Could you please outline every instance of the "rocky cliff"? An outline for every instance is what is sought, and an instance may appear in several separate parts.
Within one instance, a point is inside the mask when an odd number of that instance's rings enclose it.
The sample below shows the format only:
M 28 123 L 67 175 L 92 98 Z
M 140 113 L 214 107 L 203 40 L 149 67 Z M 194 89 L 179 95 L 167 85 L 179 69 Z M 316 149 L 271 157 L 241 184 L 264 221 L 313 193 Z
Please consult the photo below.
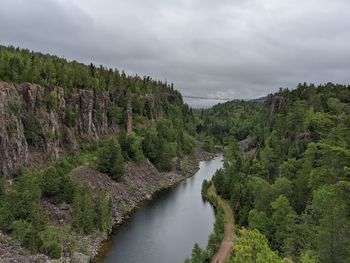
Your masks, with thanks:
M 0 82 L 0 172 L 7 178 L 11 178 L 18 170 L 22 166 L 44 163 L 57 160 L 62 153 L 71 153 L 77 150 L 80 140 L 95 140 L 110 133 L 118 132 L 118 126 L 110 112 L 113 107 L 117 107 L 123 111 L 121 114 L 125 114 L 125 118 L 131 118 L 132 107 L 122 92 L 97 92 L 79 89 L 67 90 L 55 86 L 47 87 L 26 83 L 17 85 L 4 82 Z M 130 131 L 132 122 L 128 119 L 128 131 Z M 128 115 L 126 115 L 126 105 L 128 105 Z

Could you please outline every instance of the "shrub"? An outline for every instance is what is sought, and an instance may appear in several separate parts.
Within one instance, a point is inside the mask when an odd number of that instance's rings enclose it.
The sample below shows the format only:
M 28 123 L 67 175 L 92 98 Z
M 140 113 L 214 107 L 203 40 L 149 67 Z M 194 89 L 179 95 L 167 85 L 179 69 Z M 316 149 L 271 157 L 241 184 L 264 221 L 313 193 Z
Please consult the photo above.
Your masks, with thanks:
M 66 125 L 66 126 L 71 127 L 69 128 L 75 127 L 77 118 L 78 118 L 78 113 L 73 111 L 69 108 L 66 108 L 64 117 L 64 121 Z
M 111 216 L 112 210 L 112 205 L 111 200 L 104 197 L 103 193 L 99 192 L 98 193 L 95 202 L 95 213 L 96 217 L 95 218 L 95 224 L 99 230 L 105 233 L 109 233 L 107 232 L 111 229 L 112 223 L 112 214 Z
M 47 254 L 51 257 L 56 259 L 61 257 L 61 247 L 59 241 L 59 230 L 53 226 L 49 225 L 47 225 L 45 229 L 38 234 L 42 245 L 41 245 L 40 249 L 43 253 Z
M 21 244 L 23 245 L 27 245 L 30 241 L 32 235 L 34 231 L 33 224 L 25 220 L 20 219 L 18 220 L 13 221 L 10 227 L 11 233 L 11 237 L 16 240 Z
M 184 142 L 182 146 L 183 150 L 185 154 L 190 154 L 194 153 L 195 142 L 194 141 L 190 136 L 186 135 L 184 137 Z
M 160 145 L 160 144 L 156 129 L 154 128 L 150 128 L 146 130 L 142 144 L 143 151 L 146 157 L 153 163 L 156 161 Z
M 144 161 L 144 157 L 142 149 L 142 139 L 139 137 L 133 134 L 132 134 L 128 136 L 128 143 L 130 148 L 129 153 L 129 157 L 133 160 L 138 163 L 142 163 L 140 162 Z
M 22 120 L 24 127 L 24 134 L 27 141 L 30 145 L 34 145 L 35 143 L 39 141 L 39 136 L 40 130 L 39 123 L 36 117 L 32 114 L 27 114 Z
M 44 101 L 46 102 L 46 106 L 48 111 L 54 111 L 57 107 L 57 102 L 56 93 L 53 91 L 50 92 L 50 93 L 45 96 Z
M 117 105 L 113 105 L 109 107 L 108 110 L 107 114 L 108 120 L 111 123 L 115 123 L 119 125 L 123 124 L 125 121 L 125 114 L 123 108 L 117 106 Z
M 73 202 L 75 189 L 76 187 L 74 183 L 70 177 L 68 176 L 64 176 L 61 181 L 60 189 L 57 199 L 60 202 L 65 202 L 70 204 Z
M 160 147 L 155 165 L 158 170 L 166 172 L 171 171 L 172 167 L 172 162 L 171 164 L 172 156 L 172 149 L 170 145 L 170 144 L 163 140 L 160 144 Z
M 40 184 L 42 192 L 44 195 L 51 196 L 58 194 L 60 191 L 62 180 L 61 176 L 57 171 L 55 167 L 49 167 L 49 168 L 45 170 L 42 174 L 41 180 L 41 184 Z
M 115 180 L 118 180 L 123 175 L 124 171 L 124 161 L 118 141 L 114 139 L 111 139 L 103 146 L 99 149 L 97 156 L 97 169 L 101 172 L 106 173 L 110 176 Z
M 78 186 L 76 191 L 74 197 L 72 208 L 73 208 L 72 221 L 72 226 L 80 233 L 89 234 L 94 230 L 95 226 L 94 224 L 95 216 L 94 204 L 91 192 L 87 185 L 82 186 Z
M 203 147 L 204 149 L 205 150 L 212 153 L 215 152 L 215 144 L 212 138 L 211 137 L 207 137 L 204 141 Z

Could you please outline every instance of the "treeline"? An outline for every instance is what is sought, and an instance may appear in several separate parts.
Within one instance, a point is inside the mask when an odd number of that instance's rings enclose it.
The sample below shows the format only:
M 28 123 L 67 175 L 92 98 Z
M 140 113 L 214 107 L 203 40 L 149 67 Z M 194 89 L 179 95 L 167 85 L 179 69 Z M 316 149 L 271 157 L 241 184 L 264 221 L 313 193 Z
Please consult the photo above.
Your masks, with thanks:
M 199 112 L 196 112 L 199 117 L 199 123 L 197 126 L 197 131 L 201 136 L 205 138 L 204 141 L 208 148 L 213 148 L 212 144 L 227 145 L 232 138 L 238 141 L 245 139 L 249 134 L 252 138 L 255 144 L 261 143 L 265 133 L 267 118 L 266 109 L 262 103 L 241 101 L 232 101 L 234 102 L 229 102 L 218 104 L 208 109 L 204 109 Z
M 146 94 L 166 92 L 170 92 L 182 100 L 180 93 L 174 89 L 173 85 L 165 82 L 158 81 L 146 76 L 142 78 L 137 75 L 131 76 L 126 75 L 124 71 L 121 72 L 117 69 L 108 68 L 101 65 L 97 66 L 92 63 L 88 65 L 74 61 L 69 61 L 63 58 L 51 55 L 13 47 L 0 46 L 0 79 L 4 81 L 18 83 L 30 82 L 44 86 L 53 85 L 63 87 L 69 90 L 74 88 L 85 89 L 96 91 L 102 91 L 127 90 L 131 93 Z
M 238 242 L 234 245 L 231 262 L 283 262 L 293 261 L 298 262 L 349 262 L 350 228 L 350 92 L 349 87 L 329 83 L 317 87 L 313 85 L 301 84 L 294 90 L 285 89 L 275 94 L 269 96 L 265 105 L 248 102 L 234 102 L 223 104 L 203 112 L 203 125 L 200 130 L 225 145 L 225 162 L 224 169 L 218 171 L 214 178 L 215 187 L 221 196 L 230 201 L 235 217 L 235 223 L 243 229 L 238 233 Z M 252 158 L 245 158 L 240 151 L 237 142 L 247 136 L 253 138 L 250 147 L 256 150 Z M 239 121 L 231 127 L 225 124 L 231 125 L 235 120 Z M 214 127 L 219 127 L 219 132 L 215 131 Z M 244 115 L 247 119 L 238 120 Z

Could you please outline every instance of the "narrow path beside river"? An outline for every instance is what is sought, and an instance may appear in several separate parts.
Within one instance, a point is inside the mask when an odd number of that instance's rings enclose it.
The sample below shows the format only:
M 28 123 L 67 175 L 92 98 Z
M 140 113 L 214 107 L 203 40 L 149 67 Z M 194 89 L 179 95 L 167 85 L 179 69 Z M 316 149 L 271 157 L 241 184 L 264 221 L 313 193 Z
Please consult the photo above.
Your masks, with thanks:
M 232 210 L 230 206 L 227 202 L 217 195 L 216 190 L 213 183 L 209 189 L 209 194 L 217 198 L 219 205 L 223 208 L 225 216 L 225 233 L 224 238 L 217 253 L 212 257 L 211 262 L 212 263 L 221 263 L 228 259 L 231 253 L 231 251 L 233 243 L 234 226 L 233 225 L 233 215 Z

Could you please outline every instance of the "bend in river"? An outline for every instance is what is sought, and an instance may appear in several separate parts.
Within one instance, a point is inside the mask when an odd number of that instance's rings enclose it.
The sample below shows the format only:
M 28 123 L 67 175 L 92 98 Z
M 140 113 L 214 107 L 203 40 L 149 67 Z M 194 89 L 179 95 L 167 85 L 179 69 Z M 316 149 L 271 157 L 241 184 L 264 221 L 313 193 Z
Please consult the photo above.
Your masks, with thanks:
M 216 170 L 222 167 L 222 156 L 221 154 L 212 160 L 200 162 L 200 168 L 194 176 L 182 182 L 177 186 L 156 196 L 157 197 L 145 206 L 139 209 L 123 224 L 117 228 L 110 239 L 111 245 L 110 251 L 104 257 L 103 262 L 108 263 L 153 263 L 155 262 L 180 263 L 190 256 L 194 244 L 198 243 L 201 247 L 205 247 L 207 243 L 208 237 L 213 230 L 213 224 L 215 220 L 214 210 L 208 202 L 203 201 L 201 194 L 201 188 L 203 180 L 210 180 Z

